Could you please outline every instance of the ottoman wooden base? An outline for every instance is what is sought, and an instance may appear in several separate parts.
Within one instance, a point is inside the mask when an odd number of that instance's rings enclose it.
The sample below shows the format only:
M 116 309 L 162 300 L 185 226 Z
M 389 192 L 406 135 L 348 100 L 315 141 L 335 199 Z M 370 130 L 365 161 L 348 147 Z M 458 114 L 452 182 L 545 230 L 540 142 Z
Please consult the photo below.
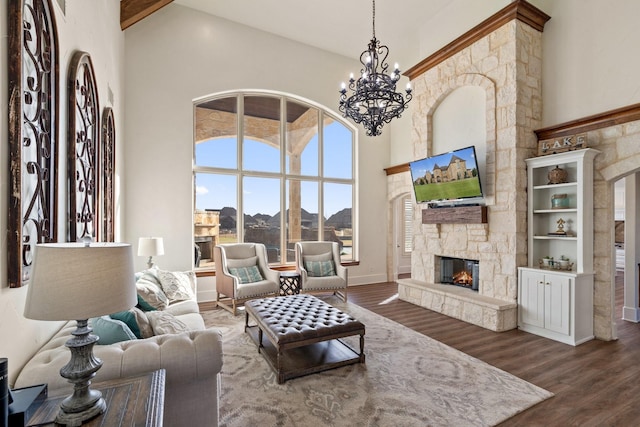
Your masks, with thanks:
M 278 376 L 278 382 L 282 383 L 289 379 L 351 364 L 365 362 L 364 347 L 365 326 L 347 314 L 311 295 L 306 294 L 254 300 L 245 303 L 246 319 L 245 330 L 257 344 L 258 349 Z M 340 338 L 360 334 L 360 352 L 354 350 Z M 249 326 L 249 318 L 253 318 L 257 325 Z

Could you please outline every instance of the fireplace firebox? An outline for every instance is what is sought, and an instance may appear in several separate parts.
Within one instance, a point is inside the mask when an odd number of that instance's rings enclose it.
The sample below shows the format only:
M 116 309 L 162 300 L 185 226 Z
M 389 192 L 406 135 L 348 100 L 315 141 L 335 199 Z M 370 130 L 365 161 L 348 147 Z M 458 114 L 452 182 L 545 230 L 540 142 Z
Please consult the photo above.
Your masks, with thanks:
M 479 287 L 479 261 L 473 260 L 449 257 L 440 257 L 440 271 L 441 273 L 440 282 L 444 284 L 449 284 L 463 287 L 478 291 Z

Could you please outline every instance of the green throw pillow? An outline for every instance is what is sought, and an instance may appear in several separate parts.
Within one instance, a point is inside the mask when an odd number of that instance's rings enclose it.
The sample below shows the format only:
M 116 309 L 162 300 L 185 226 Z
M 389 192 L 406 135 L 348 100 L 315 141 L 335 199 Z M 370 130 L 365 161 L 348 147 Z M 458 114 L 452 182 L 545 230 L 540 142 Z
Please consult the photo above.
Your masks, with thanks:
M 112 319 L 108 316 L 104 316 L 91 319 L 91 326 L 94 332 L 99 338 L 98 345 L 107 345 L 123 341 L 135 340 L 136 336 L 131 331 L 127 325 L 123 322 L 118 320 Z
M 336 275 L 333 261 L 305 261 L 304 264 L 307 271 L 308 276 L 313 277 L 319 277 L 334 276 Z
M 119 320 L 125 323 L 137 338 L 142 338 L 141 334 L 135 315 L 132 311 L 122 311 L 120 312 L 114 313 L 109 316 L 112 319 Z
M 243 267 L 229 268 L 229 272 L 234 276 L 238 278 L 239 282 L 243 284 L 248 283 L 258 282 L 264 280 L 257 266 L 255 265 L 248 267 Z

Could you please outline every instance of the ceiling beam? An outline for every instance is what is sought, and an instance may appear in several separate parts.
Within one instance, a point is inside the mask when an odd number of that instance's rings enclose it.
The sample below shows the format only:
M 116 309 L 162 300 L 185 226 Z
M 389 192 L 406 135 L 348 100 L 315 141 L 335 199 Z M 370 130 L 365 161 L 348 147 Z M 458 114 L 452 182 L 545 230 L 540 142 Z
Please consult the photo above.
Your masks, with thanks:
M 150 15 L 168 4 L 173 2 L 173 0 L 121 0 L 120 5 L 120 14 L 121 30 L 124 30 L 134 24 Z

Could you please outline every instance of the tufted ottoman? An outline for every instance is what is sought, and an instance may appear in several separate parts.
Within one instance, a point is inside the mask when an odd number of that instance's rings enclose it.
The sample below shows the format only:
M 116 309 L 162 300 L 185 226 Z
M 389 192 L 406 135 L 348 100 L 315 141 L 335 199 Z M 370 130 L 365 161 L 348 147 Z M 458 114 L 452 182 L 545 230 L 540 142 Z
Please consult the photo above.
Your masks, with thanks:
M 278 383 L 282 383 L 289 379 L 347 365 L 365 361 L 364 346 L 365 325 L 347 314 L 311 295 L 304 294 L 252 300 L 245 303 L 246 316 L 245 331 L 251 335 L 264 357 L 278 376 Z M 341 339 L 352 335 L 360 335 L 360 349 L 359 354 Z M 255 321 L 256 325 L 250 326 L 250 317 Z M 265 334 L 268 341 L 262 340 Z

